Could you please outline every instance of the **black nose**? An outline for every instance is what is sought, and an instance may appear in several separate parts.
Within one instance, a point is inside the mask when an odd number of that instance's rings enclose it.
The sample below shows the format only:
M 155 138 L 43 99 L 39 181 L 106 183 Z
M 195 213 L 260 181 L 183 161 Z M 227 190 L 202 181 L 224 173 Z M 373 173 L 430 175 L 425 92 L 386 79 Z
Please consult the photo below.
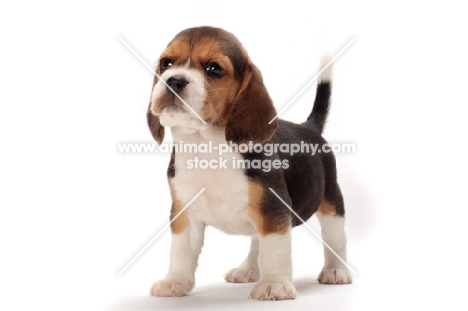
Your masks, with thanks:
M 179 93 L 188 83 L 188 82 L 184 77 L 179 75 L 177 75 L 170 77 L 166 82 L 167 84 L 174 92 Z M 169 87 L 168 90 L 170 91 Z

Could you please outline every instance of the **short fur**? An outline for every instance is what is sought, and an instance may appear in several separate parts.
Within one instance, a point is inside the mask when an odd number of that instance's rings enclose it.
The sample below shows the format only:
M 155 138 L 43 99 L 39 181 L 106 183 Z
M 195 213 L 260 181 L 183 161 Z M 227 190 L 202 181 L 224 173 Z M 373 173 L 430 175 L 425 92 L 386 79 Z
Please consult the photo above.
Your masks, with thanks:
M 302 219 L 307 220 L 316 212 L 319 216 L 324 238 L 339 249 L 338 254 L 346 260 L 346 239 L 344 233 L 344 205 L 337 179 L 335 159 L 333 153 L 318 153 L 312 156 L 308 153 L 291 154 L 280 152 L 269 155 L 252 151 L 244 153 L 231 151 L 218 158 L 227 161 L 234 158 L 248 160 L 272 160 L 288 161 L 289 167 L 265 171 L 261 169 L 248 168 L 241 170 L 228 163 L 227 169 L 204 170 L 187 168 L 187 162 L 195 157 L 207 160 L 218 159 L 217 153 L 202 153 L 180 154 L 173 151 L 167 173 L 173 202 L 171 215 L 173 242 L 171 249 L 171 263 L 167 277 L 152 286 L 151 296 L 184 296 L 194 287 L 194 275 L 202 245 L 205 226 L 212 225 L 228 233 L 252 236 L 251 252 L 245 262 L 225 275 L 228 282 L 259 282 L 252 290 L 249 297 L 260 299 L 295 299 L 296 292 L 292 282 L 290 228 L 302 224 L 269 189 L 273 189 Z M 331 67 L 320 77 L 313 110 L 305 122 L 298 124 L 278 119 L 268 124 L 275 116 L 276 112 L 261 75 L 238 40 L 230 33 L 218 28 L 200 27 L 184 30 L 175 37 L 161 55 L 157 73 L 163 80 L 179 79 L 179 83 L 171 82 L 178 94 L 207 122 L 205 126 L 189 112 L 179 98 L 156 78 L 148 111 L 148 124 L 155 140 L 161 145 L 164 137 L 164 126 L 170 126 L 175 140 L 198 144 L 210 141 L 217 143 L 237 143 L 290 144 L 303 142 L 322 146 L 327 143 L 321 135 L 328 115 L 331 95 Z M 325 265 L 319 277 L 321 283 L 351 283 L 351 278 L 346 268 L 325 249 Z M 207 188 L 177 220 L 173 218 L 202 188 Z M 210 68 L 222 69 L 223 74 L 212 73 Z

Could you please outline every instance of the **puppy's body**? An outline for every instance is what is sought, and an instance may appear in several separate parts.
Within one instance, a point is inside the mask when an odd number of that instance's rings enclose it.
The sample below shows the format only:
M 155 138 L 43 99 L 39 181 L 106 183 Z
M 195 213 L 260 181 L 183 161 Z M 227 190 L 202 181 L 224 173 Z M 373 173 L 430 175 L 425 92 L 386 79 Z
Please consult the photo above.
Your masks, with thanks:
M 297 153 L 293 155 L 280 151 L 270 154 L 253 150 L 245 152 L 231 150 L 219 156 L 218 150 L 203 152 L 173 153 L 168 171 L 169 184 L 173 201 L 171 213 L 173 241 L 171 248 L 171 263 L 166 278 L 152 286 L 151 294 L 157 296 L 183 296 L 194 287 L 194 274 L 203 243 L 204 229 L 208 224 L 230 234 L 251 236 L 251 249 L 247 258 L 239 267 L 227 272 L 226 280 L 230 282 L 246 282 L 259 281 L 251 291 L 250 297 L 261 299 L 289 299 L 297 296 L 292 279 L 290 230 L 301 223 L 275 195 L 272 190 L 305 221 L 316 211 L 322 226 L 322 236 L 342 259 L 346 260 L 346 241 L 344 233 L 343 202 L 336 178 L 335 160 L 332 153 Z M 158 73 L 163 81 L 156 78 L 148 114 L 149 125 L 154 138 L 161 144 L 165 127 L 171 127 L 175 141 L 199 145 L 211 142 L 214 146 L 231 142 L 238 144 L 246 143 L 281 144 L 305 143 L 320 147 L 327 142 L 320 136 L 327 116 L 331 85 L 331 70 L 325 71 L 320 79 L 313 111 L 302 125 L 280 120 L 269 122 L 275 115 L 275 109 L 263 84 L 260 73 L 250 60 L 242 46 L 233 35 L 217 28 L 201 27 L 185 30 L 176 36 L 161 57 Z M 350 283 L 351 278 L 344 264 L 325 248 L 325 265 L 318 279 L 323 283 Z M 280 163 L 288 165 L 265 171 L 262 167 L 238 168 L 238 160 L 261 163 Z M 195 159 L 225 163 L 222 168 L 213 169 L 189 168 L 187 164 Z M 204 188 L 203 193 L 187 208 L 183 208 Z M 207 124 L 203 124 L 195 114 L 199 115 Z M 190 105 L 188 110 L 183 101 Z

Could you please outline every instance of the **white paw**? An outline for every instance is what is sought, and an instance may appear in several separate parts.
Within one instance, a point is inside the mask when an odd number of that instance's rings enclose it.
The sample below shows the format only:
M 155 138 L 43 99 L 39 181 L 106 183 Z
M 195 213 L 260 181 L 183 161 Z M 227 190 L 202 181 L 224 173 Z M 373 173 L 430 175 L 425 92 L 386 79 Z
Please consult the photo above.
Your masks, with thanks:
M 168 280 L 164 279 L 153 284 L 150 291 L 150 296 L 161 297 L 181 297 L 187 295 L 191 290 L 194 286 L 194 282 L 187 280 L 176 281 L 174 280 Z
M 296 290 L 294 286 L 291 282 L 258 282 L 252 289 L 248 297 L 261 300 L 274 300 L 295 299 L 297 294 Z
M 323 284 L 345 284 L 352 283 L 352 277 L 348 270 L 344 269 L 323 269 L 318 277 L 317 281 Z
M 237 283 L 241 283 L 256 282 L 260 279 L 260 274 L 258 270 L 250 269 L 234 268 L 227 272 L 225 276 L 224 277 L 227 282 Z

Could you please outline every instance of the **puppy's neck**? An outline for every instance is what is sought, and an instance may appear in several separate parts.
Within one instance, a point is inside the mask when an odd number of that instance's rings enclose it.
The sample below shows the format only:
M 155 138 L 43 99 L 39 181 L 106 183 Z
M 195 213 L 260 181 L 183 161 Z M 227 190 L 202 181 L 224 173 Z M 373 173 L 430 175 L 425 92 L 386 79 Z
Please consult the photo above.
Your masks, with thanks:
M 217 143 L 226 143 L 225 134 L 225 127 L 212 127 L 210 126 L 203 129 L 197 128 L 175 127 L 171 127 L 171 131 L 175 142 L 183 141 L 185 143 L 206 143 L 210 142 Z

